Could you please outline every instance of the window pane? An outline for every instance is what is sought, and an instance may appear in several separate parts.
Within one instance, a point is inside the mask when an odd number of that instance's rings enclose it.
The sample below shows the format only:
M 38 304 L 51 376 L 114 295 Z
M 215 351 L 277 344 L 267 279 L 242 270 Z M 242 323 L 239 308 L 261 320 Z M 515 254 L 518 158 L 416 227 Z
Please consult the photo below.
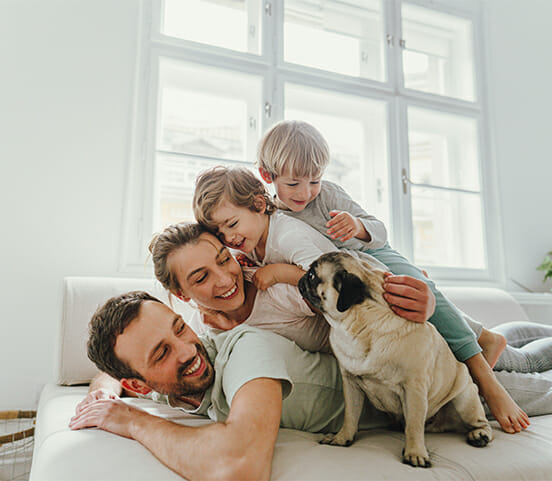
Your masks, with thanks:
M 480 170 L 479 165 L 477 123 L 475 119 L 440 113 L 411 107 L 408 109 L 410 177 L 413 182 L 439 186 L 475 190 L 480 190 Z
M 419 265 L 482 269 L 486 267 L 484 247 L 483 227 L 480 195 L 412 187 L 412 210 L 414 230 L 414 255 L 415 263 Z
M 454 97 L 469 101 L 475 101 L 474 80 L 474 62 L 472 36 L 472 25 L 470 20 L 438 12 L 403 2 L 402 9 L 402 36 L 406 43 L 403 53 L 403 66 L 405 87 L 445 96 Z
M 247 164 L 253 162 L 259 135 L 257 125 L 260 115 L 262 82 L 259 77 L 165 59 L 161 59 L 159 80 L 160 88 L 158 115 L 158 126 L 154 225 L 155 229 L 177 221 L 192 220 L 191 203 L 194 179 L 199 171 L 212 166 L 226 163 Z
M 332 181 L 340 185 L 369 213 L 375 215 L 389 227 L 389 195 L 387 161 L 387 123 L 386 104 L 382 102 L 310 88 L 293 84 L 285 84 L 285 118 L 307 121 L 319 129 L 329 144 L 331 156 L 330 163 L 324 175 L 324 179 Z
M 344 1 L 330 0 L 285 0 L 284 37 L 284 61 L 353 76 L 385 81 L 385 71 L 382 24 L 383 26 L 381 0 L 348 0 Z
M 163 34 L 184 39 L 239 51 L 260 54 L 260 40 L 261 36 L 260 27 L 260 14 L 261 2 L 253 0 L 165 0 L 162 30 Z
M 195 179 L 200 172 L 208 168 L 220 165 L 235 165 L 239 163 L 216 160 L 209 160 L 204 158 L 184 157 L 167 154 L 157 154 L 157 176 L 158 180 L 157 205 L 158 214 L 154 231 L 158 231 L 170 224 L 185 221 L 194 221 L 192 203 Z

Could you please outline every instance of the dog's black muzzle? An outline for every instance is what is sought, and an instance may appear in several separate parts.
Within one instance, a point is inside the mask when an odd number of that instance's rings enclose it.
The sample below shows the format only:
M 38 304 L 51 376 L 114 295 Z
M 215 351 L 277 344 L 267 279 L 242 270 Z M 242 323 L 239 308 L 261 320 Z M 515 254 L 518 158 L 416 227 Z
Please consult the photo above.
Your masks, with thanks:
M 320 297 L 316 294 L 316 286 L 321 282 L 311 268 L 305 275 L 301 277 L 298 283 L 298 287 L 301 294 L 305 299 L 318 309 L 321 309 L 321 301 Z

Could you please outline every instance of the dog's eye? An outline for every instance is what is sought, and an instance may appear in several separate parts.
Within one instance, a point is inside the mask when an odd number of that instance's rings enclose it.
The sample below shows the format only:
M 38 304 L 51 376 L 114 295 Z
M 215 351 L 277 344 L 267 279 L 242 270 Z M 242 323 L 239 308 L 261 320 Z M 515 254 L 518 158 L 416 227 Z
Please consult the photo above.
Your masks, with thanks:
M 309 281 L 313 281 L 315 279 L 315 275 L 313 271 L 311 271 L 308 273 L 308 277 Z

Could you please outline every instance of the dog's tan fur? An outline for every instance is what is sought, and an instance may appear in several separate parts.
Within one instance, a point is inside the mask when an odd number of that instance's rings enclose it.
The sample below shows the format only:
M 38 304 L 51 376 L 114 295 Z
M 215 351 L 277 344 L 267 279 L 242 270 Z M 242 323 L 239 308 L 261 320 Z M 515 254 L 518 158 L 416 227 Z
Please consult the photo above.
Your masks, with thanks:
M 395 315 L 383 297 L 383 272 L 373 269 L 369 264 L 340 251 L 324 255 L 314 262 L 299 284 L 303 296 L 322 311 L 331 326 L 330 342 L 341 367 L 345 400 L 345 416 L 343 428 L 335 435 L 327 435 L 321 442 L 336 445 L 349 445 L 356 434 L 365 394 L 377 409 L 390 413 L 405 422 L 405 447 L 403 453 L 403 462 L 416 466 L 429 467 L 430 463 L 424 440 L 424 427 L 429 419 L 428 428 L 436 431 L 468 429 L 467 441 L 474 446 L 485 446 L 492 438 L 492 430 L 487 420 L 475 386 L 465 365 L 457 361 L 444 340 L 432 324 L 409 322 Z

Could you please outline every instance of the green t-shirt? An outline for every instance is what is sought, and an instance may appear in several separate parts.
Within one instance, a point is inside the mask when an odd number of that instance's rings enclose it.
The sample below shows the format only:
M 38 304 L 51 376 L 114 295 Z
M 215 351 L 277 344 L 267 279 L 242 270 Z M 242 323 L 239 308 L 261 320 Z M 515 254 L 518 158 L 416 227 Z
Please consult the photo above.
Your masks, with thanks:
M 282 383 L 283 401 L 281 421 L 280 426 L 312 432 L 337 432 L 342 425 L 344 406 L 341 377 L 337 361 L 331 354 L 317 353 L 302 350 L 293 342 L 272 332 L 243 325 L 228 331 L 211 332 L 201 338 L 215 369 L 215 379 L 213 384 L 205 394 L 200 406 L 196 410 L 172 397 L 167 400 L 171 406 L 181 408 L 190 413 L 206 415 L 216 421 L 225 421 L 229 413 L 233 397 L 240 388 L 249 381 L 259 378 L 279 379 Z M 377 415 L 372 408 L 363 413 L 362 418 L 370 421 L 369 426 L 362 422 L 362 428 L 387 425 L 387 419 L 383 414 Z

